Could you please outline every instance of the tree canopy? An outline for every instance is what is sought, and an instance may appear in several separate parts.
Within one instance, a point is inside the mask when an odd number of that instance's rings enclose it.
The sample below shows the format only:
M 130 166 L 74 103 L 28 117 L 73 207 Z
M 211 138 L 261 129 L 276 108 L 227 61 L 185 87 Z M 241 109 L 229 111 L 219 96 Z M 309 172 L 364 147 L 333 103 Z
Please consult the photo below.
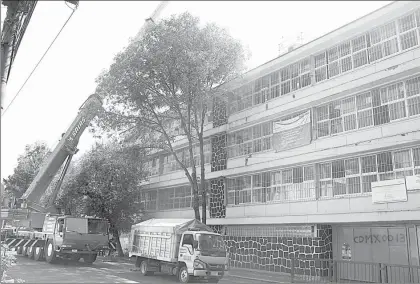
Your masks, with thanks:
M 110 224 L 112 233 L 117 241 L 119 241 L 119 233 L 129 231 L 132 225 L 138 221 L 141 215 L 141 208 L 139 203 L 140 191 L 139 183 L 144 177 L 141 164 L 140 151 L 136 149 L 124 147 L 116 143 L 111 143 L 105 145 L 97 144 L 93 149 L 82 156 L 78 162 L 74 164 L 72 169 L 62 185 L 62 191 L 58 197 L 57 203 L 63 208 L 75 215 L 83 214 L 92 215 L 107 219 Z M 120 245 L 119 246 L 120 253 L 122 253 Z
M 180 164 L 193 188 L 194 199 L 193 206 L 197 220 L 199 219 L 198 200 L 198 180 L 193 152 L 194 145 L 199 143 L 201 163 L 201 190 L 204 198 L 204 173 L 203 143 L 204 124 L 211 107 L 213 95 L 223 93 L 223 84 L 242 73 L 247 54 L 239 41 L 235 39 L 224 29 L 212 23 L 201 25 L 199 19 L 188 13 L 184 13 L 163 20 L 146 30 L 142 38 L 131 41 L 127 48 L 117 55 L 108 71 L 103 72 L 97 80 L 97 93 L 104 98 L 106 111 L 96 119 L 95 124 L 100 133 L 124 133 L 134 141 L 146 148 L 156 148 L 174 156 L 175 160 Z M 187 158 L 180 157 L 175 153 L 174 142 L 182 138 L 188 143 L 189 153 Z M 172 127 L 174 120 L 179 124 L 178 131 Z
M 7 193 L 12 195 L 17 198 L 20 198 L 23 194 L 29 187 L 41 167 L 47 156 L 51 153 L 49 148 L 47 144 L 43 142 L 37 142 L 30 144 L 26 145 L 24 153 L 19 156 L 17 160 L 17 165 L 14 170 L 13 174 L 8 176 L 6 179 L 3 179 L 5 190 Z

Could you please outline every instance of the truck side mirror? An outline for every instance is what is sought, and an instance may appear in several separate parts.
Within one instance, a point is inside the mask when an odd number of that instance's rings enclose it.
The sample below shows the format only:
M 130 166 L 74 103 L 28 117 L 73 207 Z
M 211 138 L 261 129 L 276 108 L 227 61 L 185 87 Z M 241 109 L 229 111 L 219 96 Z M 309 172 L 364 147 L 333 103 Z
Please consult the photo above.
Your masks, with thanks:
M 193 242 L 193 248 L 196 249 L 198 248 L 198 242 L 199 241 L 195 240 Z
M 59 232 L 63 232 L 63 224 L 59 224 L 58 231 Z

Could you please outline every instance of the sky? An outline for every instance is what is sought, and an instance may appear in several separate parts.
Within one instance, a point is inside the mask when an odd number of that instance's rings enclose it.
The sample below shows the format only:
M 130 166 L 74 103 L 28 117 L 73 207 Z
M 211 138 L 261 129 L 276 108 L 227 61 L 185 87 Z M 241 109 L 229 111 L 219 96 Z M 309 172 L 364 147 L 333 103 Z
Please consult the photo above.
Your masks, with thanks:
M 1 119 L 1 179 L 13 173 L 19 155 L 23 154 L 25 145 L 40 141 L 46 142 L 51 148 L 55 147 L 62 133 L 66 131 L 76 116 L 80 106 L 95 89 L 95 80 L 101 71 L 109 67 L 115 55 L 127 45 L 130 37 L 134 37 L 144 22 L 158 5 L 159 1 L 80 1 L 80 5 L 46 56 L 12 105 Z M 299 35 L 303 35 L 303 43 L 310 41 L 373 11 L 391 2 L 386 1 L 226 1 L 175 1 L 170 3 L 161 14 L 162 18 L 187 11 L 201 18 L 202 22 L 213 22 L 226 29 L 250 50 L 252 56 L 247 65 L 251 69 L 278 56 L 281 42 L 285 45 L 296 40 Z M 4 107 L 8 105 L 71 13 L 73 11 L 62 1 L 39 1 L 21 44 L 13 66 L 4 100 Z M 95 139 L 86 130 L 80 140 L 78 157 L 90 149 Z M 3 5 L 1 15 L 3 20 L 6 13 Z

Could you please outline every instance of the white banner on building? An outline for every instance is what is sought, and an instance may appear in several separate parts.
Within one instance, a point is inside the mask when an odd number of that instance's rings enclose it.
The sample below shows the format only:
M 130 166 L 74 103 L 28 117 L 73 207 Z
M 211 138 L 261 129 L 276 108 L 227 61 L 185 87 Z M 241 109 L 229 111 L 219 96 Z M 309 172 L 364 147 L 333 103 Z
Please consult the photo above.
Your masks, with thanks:
M 311 140 L 311 118 L 310 111 L 306 112 L 293 118 L 287 120 L 274 122 L 273 127 L 273 148 L 277 151 L 281 151 L 305 145 L 310 144 Z
M 377 203 L 404 202 L 408 200 L 407 196 L 407 192 L 405 183 L 405 179 L 397 179 L 395 180 L 390 180 L 374 182 L 371 183 L 372 193 L 372 201 L 374 204 Z
M 407 176 L 406 179 L 406 184 L 407 190 L 420 190 L 420 176 Z

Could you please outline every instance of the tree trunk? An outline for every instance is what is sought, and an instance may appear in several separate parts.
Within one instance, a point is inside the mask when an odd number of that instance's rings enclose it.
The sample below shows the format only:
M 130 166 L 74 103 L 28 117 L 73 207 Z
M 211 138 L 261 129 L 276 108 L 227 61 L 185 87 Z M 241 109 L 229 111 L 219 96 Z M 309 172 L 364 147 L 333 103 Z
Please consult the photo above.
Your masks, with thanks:
M 200 191 L 202 195 L 202 223 L 206 224 L 206 210 L 207 194 L 205 186 L 205 167 L 204 146 L 204 141 L 202 133 L 199 133 L 198 137 L 199 137 L 200 158 L 201 179 L 200 187 Z
M 193 207 L 195 215 L 195 219 L 198 220 L 200 220 L 199 201 L 198 190 L 197 177 L 195 172 L 193 169 L 192 177 L 192 181 L 193 199 Z
M 113 237 L 115 241 L 116 247 L 117 252 L 119 257 L 123 257 L 124 255 L 120 241 L 119 233 L 118 230 L 114 229 L 113 232 Z

